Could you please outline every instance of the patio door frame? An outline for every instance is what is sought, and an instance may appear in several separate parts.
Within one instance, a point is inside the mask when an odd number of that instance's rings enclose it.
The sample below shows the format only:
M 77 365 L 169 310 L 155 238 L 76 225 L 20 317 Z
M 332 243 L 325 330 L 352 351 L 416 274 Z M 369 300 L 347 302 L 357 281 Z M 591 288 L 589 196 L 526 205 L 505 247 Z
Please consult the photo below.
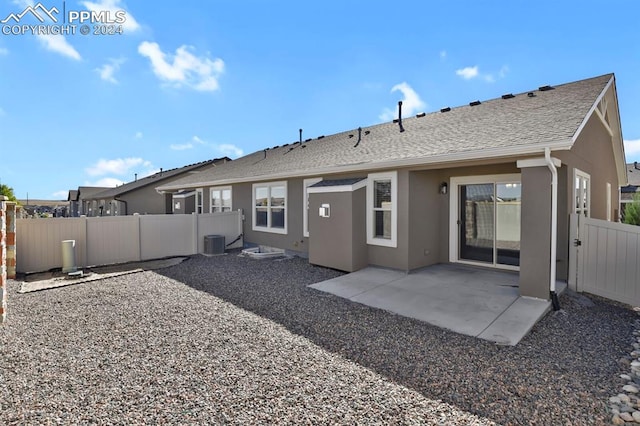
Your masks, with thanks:
M 459 263 L 492 268 L 516 271 L 520 270 L 519 266 L 516 266 L 497 263 L 495 243 L 495 228 L 496 215 L 494 210 L 494 254 L 493 263 L 483 262 L 461 259 L 459 255 L 459 233 L 461 228 L 458 223 L 459 217 L 459 187 L 463 185 L 478 184 L 493 184 L 495 189 L 495 184 L 508 183 L 517 183 L 521 184 L 521 174 L 517 173 L 513 174 L 482 175 L 451 177 L 449 185 L 450 190 L 449 207 L 449 261 L 453 263 Z

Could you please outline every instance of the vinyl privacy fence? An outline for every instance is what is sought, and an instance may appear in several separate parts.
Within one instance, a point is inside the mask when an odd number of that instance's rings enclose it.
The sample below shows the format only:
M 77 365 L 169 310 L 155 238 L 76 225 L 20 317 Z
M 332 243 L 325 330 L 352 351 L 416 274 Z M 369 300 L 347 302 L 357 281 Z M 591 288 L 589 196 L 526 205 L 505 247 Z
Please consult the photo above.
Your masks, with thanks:
M 194 215 L 141 215 L 110 217 L 55 218 L 47 219 L 17 219 L 17 244 L 20 248 L 20 255 L 17 259 L 17 272 L 39 272 L 62 266 L 62 240 L 76 240 L 75 251 L 77 267 L 82 267 L 148 260 L 172 256 L 190 255 L 204 252 L 204 236 L 209 235 L 223 235 L 228 245 L 242 234 L 242 215 L 240 211 L 219 213 Z M 244 244 L 241 238 L 227 248 L 239 248 Z
M 572 214 L 570 227 L 571 231 L 570 267 L 569 286 L 577 291 L 590 293 L 635 306 L 640 306 L 640 226 L 635 226 L 588 218 Z

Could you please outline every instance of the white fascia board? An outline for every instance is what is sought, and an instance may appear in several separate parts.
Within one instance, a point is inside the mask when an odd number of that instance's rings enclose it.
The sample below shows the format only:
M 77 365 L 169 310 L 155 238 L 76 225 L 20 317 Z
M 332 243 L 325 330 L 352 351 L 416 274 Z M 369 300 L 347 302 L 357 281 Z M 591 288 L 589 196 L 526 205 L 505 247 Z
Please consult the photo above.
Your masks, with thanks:
M 362 188 L 366 187 L 367 180 L 363 178 L 363 180 L 351 185 L 326 186 L 322 187 L 309 187 L 307 190 L 308 193 L 325 193 L 348 192 L 352 192 Z
M 173 193 L 172 198 L 186 198 L 194 195 L 195 193 L 195 191 L 189 191 L 191 192 L 180 194 L 174 194 Z
M 612 85 L 614 80 L 612 76 L 608 83 L 598 96 L 583 120 L 574 134 L 572 138 L 571 142 L 572 146 L 576 141 L 588 121 L 602 99 L 606 94 L 608 90 Z
M 575 133 L 572 139 L 572 145 L 575 143 L 581 132 L 590 118 L 595 112 L 599 103 L 613 85 L 613 94 L 615 101 L 616 112 L 619 119 L 619 109 L 617 93 L 614 83 L 615 81 L 615 76 L 612 76 L 605 87 L 596 99 L 589 111 Z M 614 155 L 616 158 L 616 166 L 618 177 L 620 183 L 626 182 L 626 165 L 624 159 L 624 147 L 620 121 L 618 118 L 619 128 L 618 130 L 620 138 L 613 137 L 612 140 Z M 609 132 L 612 129 L 608 128 Z
M 532 158 L 534 159 L 517 160 L 517 168 L 543 167 L 548 167 L 548 165 L 545 158 Z M 551 160 L 555 167 L 559 168 L 562 164 L 560 160 L 556 158 L 552 157 Z
M 161 186 L 157 190 L 172 191 L 191 188 L 226 185 L 241 183 L 266 182 L 283 179 L 335 174 L 350 172 L 383 170 L 425 165 L 447 164 L 456 162 L 489 159 L 497 159 L 509 157 L 543 153 L 546 146 L 554 150 L 569 150 L 573 145 L 572 138 L 551 143 L 520 146 L 506 148 L 504 147 L 484 149 L 450 154 L 446 154 L 422 157 L 414 157 L 396 160 L 376 162 L 367 162 L 293 172 L 281 172 L 268 175 L 223 179 L 189 184 L 185 188 L 185 184 Z

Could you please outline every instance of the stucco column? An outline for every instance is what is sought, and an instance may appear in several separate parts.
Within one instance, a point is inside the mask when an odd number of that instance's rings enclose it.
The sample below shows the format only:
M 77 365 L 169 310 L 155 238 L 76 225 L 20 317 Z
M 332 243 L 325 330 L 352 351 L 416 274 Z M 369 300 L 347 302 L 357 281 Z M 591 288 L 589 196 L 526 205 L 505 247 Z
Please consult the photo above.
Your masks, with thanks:
M 8 197 L 0 195 L 0 323 L 4 322 L 6 318 L 6 294 L 7 290 L 6 285 L 7 280 L 6 267 L 6 208 Z
M 14 202 L 6 202 L 6 257 L 7 279 L 16 279 L 16 220 L 17 204 Z
M 546 166 L 522 168 L 521 240 L 519 285 L 521 295 L 549 300 L 551 233 L 551 173 Z

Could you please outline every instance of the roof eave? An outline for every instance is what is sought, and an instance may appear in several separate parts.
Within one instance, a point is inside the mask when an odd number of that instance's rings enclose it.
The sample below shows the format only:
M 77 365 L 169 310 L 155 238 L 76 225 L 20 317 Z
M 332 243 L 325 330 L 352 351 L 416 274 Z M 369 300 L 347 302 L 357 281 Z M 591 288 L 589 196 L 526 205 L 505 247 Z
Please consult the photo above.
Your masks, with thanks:
M 264 181 L 288 178 L 294 178 L 327 175 L 349 172 L 368 171 L 412 167 L 424 165 L 434 165 L 486 159 L 496 159 L 508 157 L 519 157 L 525 155 L 542 154 L 547 146 L 552 150 L 569 150 L 573 145 L 573 140 L 569 139 L 545 144 L 518 146 L 507 148 L 501 147 L 447 154 L 422 157 L 416 157 L 387 161 L 362 163 L 320 168 L 302 171 L 274 173 L 266 175 L 253 176 L 205 181 L 179 185 L 169 185 L 156 187 L 156 191 L 169 192 L 194 188 Z

